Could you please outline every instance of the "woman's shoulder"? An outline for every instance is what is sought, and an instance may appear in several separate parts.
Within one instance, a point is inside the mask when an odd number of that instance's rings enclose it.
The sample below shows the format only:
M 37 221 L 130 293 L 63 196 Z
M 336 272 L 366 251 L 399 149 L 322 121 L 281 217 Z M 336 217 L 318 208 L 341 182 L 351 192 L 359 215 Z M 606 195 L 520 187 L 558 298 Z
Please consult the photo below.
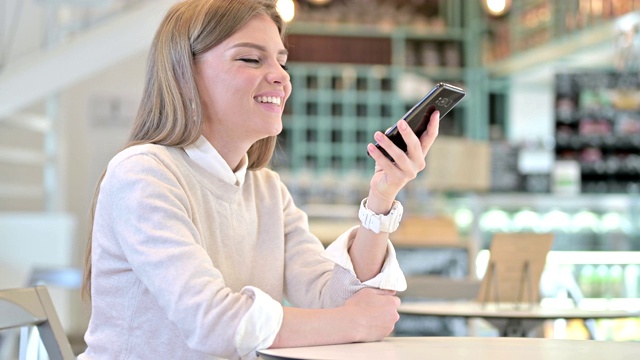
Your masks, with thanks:
M 172 154 L 174 151 L 172 147 L 154 144 L 140 144 L 136 145 L 130 146 L 118 152 L 109 162 L 107 168 L 107 172 L 116 168 L 125 168 L 140 169 L 155 165 L 153 164 L 161 165 L 164 167 L 173 162 L 172 158 Z
M 265 167 L 260 169 L 248 171 L 247 174 L 251 176 L 255 179 L 261 182 L 274 183 L 281 183 L 281 179 L 279 174 L 275 171 L 269 168 Z
M 161 145 L 153 144 L 140 144 L 127 147 L 118 152 L 109 162 L 109 166 L 115 166 L 123 162 L 134 160 L 137 158 L 148 157 L 163 158 L 169 156 L 169 147 Z
M 287 185 L 280 174 L 274 170 L 267 168 L 261 168 L 263 169 L 248 171 L 247 175 L 248 183 L 256 190 L 271 197 L 278 194 L 284 198 L 289 197 L 289 191 Z

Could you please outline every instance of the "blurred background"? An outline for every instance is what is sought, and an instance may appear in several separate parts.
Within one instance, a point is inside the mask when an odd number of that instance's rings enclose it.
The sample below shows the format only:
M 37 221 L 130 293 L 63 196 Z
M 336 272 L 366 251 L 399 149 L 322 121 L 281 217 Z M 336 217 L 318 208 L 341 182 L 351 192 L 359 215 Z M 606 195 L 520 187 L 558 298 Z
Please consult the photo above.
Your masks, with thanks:
M 440 136 L 427 158 L 427 169 L 400 194 L 408 221 L 392 238 L 398 248 L 399 262 L 408 275 L 431 275 L 475 279 L 483 278 L 492 235 L 501 232 L 553 233 L 555 238 L 541 286 L 545 299 L 567 297 L 566 286 L 557 286 L 558 277 L 577 284 L 588 307 L 640 309 L 640 0 L 278 0 L 282 15 L 289 19 L 287 44 L 294 92 L 285 109 L 284 128 L 273 164 L 289 187 L 298 206 L 309 212 L 312 230 L 327 244 L 348 225 L 357 223 L 357 206 L 367 191 L 374 164 L 365 152 L 375 130 L 385 130 L 438 82 L 446 82 L 465 88 L 467 97 L 441 121 Z M 141 98 L 147 51 L 158 23 L 174 0 L 0 0 L 0 287 L 21 287 L 38 280 L 34 272 L 49 269 L 80 269 L 89 226 L 88 214 L 95 185 L 108 160 L 123 146 Z M 71 275 L 51 292 L 69 337 L 81 338 L 88 318 L 88 305 L 80 300 L 77 277 Z M 640 341 L 639 319 L 599 320 L 597 328 L 602 339 Z M 398 331 L 408 334 L 461 334 L 454 326 L 399 323 Z M 584 330 L 565 322 L 562 337 L 584 338 Z

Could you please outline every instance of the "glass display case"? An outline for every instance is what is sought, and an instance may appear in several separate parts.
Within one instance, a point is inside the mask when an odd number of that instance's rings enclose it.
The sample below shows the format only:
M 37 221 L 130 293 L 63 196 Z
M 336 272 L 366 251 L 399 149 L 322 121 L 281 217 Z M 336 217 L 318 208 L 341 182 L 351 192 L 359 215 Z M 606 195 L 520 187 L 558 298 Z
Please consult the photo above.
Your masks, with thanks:
M 546 302 L 567 301 L 581 306 L 602 309 L 640 309 L 640 195 L 607 195 L 585 194 L 573 196 L 561 196 L 549 194 L 469 194 L 462 196 L 452 196 L 440 195 L 441 211 L 453 217 L 461 231 L 477 242 L 476 273 L 480 279 L 484 276 L 489 255 L 487 250 L 494 233 L 515 232 L 553 233 L 555 237 L 552 249 L 547 258 L 547 262 L 541 284 L 541 292 Z M 595 330 L 601 339 L 618 340 L 640 340 L 640 319 L 623 319 L 619 320 L 598 320 L 595 324 Z M 564 332 L 567 337 L 581 338 L 585 328 L 566 322 L 554 325 L 556 334 Z

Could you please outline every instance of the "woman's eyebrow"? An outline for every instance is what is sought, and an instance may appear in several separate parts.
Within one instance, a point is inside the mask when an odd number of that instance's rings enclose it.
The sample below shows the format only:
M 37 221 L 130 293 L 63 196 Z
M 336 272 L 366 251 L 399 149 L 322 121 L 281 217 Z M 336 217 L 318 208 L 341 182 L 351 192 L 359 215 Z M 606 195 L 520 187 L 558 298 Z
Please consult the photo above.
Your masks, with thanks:
M 234 48 L 245 47 L 252 48 L 258 50 L 262 52 L 267 52 L 267 48 L 261 45 L 253 43 L 247 42 L 242 42 L 234 45 L 230 48 Z M 282 49 L 278 51 L 278 55 L 288 55 L 288 51 L 286 49 Z

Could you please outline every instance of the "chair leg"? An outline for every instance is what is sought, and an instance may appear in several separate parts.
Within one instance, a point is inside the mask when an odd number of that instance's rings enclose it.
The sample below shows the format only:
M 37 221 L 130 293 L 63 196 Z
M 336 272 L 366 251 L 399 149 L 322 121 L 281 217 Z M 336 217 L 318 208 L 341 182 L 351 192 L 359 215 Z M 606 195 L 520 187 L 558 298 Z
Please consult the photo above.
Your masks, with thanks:
M 65 333 L 56 314 L 50 297 L 45 287 L 36 287 L 41 303 L 48 316 L 48 321 L 38 326 L 38 331 L 43 344 L 47 351 L 51 360 L 66 360 L 75 358 Z
M 25 326 L 20 329 L 19 346 L 19 360 L 26 360 L 28 352 L 29 346 L 30 333 L 31 333 L 29 326 Z
M 599 340 L 597 335 L 596 328 L 596 324 L 594 319 L 586 319 L 583 321 L 584 325 L 588 332 L 591 340 Z

